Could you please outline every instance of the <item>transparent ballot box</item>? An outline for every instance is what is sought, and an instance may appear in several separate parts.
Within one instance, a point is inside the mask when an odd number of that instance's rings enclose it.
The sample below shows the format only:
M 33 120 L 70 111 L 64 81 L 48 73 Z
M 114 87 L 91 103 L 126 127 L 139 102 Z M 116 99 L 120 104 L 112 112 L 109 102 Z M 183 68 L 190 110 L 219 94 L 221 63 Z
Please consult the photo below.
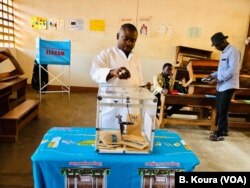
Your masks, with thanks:
M 96 132 L 96 151 L 100 153 L 136 153 L 141 154 L 150 153 L 153 149 L 154 132 L 156 119 L 157 99 L 148 89 L 139 87 L 127 87 L 113 86 L 101 85 L 99 88 L 97 100 Z

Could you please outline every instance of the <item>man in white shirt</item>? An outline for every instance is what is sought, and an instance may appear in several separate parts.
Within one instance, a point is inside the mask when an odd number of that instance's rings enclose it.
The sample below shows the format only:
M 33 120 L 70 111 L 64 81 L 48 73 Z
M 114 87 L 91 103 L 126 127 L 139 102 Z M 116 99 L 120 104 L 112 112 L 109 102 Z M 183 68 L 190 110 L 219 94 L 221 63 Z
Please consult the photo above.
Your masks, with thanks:
M 90 73 L 91 78 L 98 84 L 105 84 L 108 86 L 133 86 L 138 87 L 144 85 L 143 80 L 141 68 L 141 65 L 138 58 L 134 55 L 133 51 L 138 35 L 137 28 L 132 24 L 128 23 L 122 25 L 117 35 L 117 45 L 108 49 L 101 51 L 93 61 Z M 124 119 L 126 112 L 118 112 L 117 108 L 109 107 L 102 108 L 102 112 L 101 128 L 119 128 L 117 125 L 118 120 L 115 116 L 122 114 Z
M 139 60 L 134 55 L 132 51 L 135 45 L 137 39 L 138 33 L 137 29 L 134 25 L 130 24 L 123 24 L 117 34 L 117 45 L 108 49 L 101 51 L 97 56 L 92 63 L 90 74 L 91 78 L 96 82 L 100 84 L 106 84 L 116 86 L 139 86 L 143 84 L 142 74 L 141 67 Z

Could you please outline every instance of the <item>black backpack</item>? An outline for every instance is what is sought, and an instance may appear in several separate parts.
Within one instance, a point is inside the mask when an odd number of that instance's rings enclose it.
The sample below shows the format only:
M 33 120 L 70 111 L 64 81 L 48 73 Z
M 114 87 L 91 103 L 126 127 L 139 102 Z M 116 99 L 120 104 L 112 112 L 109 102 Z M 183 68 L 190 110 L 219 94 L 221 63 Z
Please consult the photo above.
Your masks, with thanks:
M 39 91 L 39 65 L 36 61 L 35 59 L 34 65 L 32 79 L 31 84 L 33 89 L 35 89 L 38 93 Z M 48 82 L 48 72 L 44 71 L 47 70 L 47 65 L 41 65 L 43 68 L 41 68 L 41 85 L 42 91 L 47 91 L 47 86 L 43 88 L 44 84 L 45 86 Z M 44 67 L 45 70 L 43 70 Z

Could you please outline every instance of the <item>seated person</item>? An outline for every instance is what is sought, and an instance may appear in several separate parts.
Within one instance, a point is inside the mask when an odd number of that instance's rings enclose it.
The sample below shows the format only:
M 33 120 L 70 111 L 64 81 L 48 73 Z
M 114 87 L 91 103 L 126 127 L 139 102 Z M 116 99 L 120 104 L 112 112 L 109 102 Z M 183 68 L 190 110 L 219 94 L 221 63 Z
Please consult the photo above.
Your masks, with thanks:
M 170 93 L 174 90 L 176 90 L 179 92 L 186 93 L 185 88 L 181 85 L 180 85 L 178 81 L 174 81 L 172 70 L 173 66 L 169 63 L 165 63 L 163 66 L 162 72 L 153 77 L 153 87 L 152 91 L 154 95 L 158 98 L 157 109 L 158 107 L 157 112 L 159 112 L 159 110 L 161 103 L 161 94 L 165 94 Z M 165 112 L 165 116 L 170 116 L 180 110 L 183 106 L 181 105 L 173 105 L 175 106 L 167 107 L 166 106 Z

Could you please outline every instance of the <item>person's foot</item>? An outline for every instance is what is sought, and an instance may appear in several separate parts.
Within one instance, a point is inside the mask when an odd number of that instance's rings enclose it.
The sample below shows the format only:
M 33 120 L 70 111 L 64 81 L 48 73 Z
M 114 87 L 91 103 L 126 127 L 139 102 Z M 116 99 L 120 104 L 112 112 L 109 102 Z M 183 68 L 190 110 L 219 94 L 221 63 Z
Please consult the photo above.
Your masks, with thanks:
M 228 131 L 224 132 L 223 131 L 222 136 L 229 136 L 229 135 Z M 211 134 L 217 134 L 217 131 L 211 131 Z
M 221 134 L 224 136 L 229 136 L 228 131 L 224 132 Z
M 223 141 L 224 139 L 224 137 L 223 136 L 219 136 L 215 134 L 211 134 L 213 135 L 210 135 L 210 140 L 213 141 Z
M 166 113 L 164 113 L 164 118 L 166 118 L 170 116 Z
M 171 117 L 173 114 L 171 111 L 167 110 L 165 110 L 164 113 L 164 117 Z

